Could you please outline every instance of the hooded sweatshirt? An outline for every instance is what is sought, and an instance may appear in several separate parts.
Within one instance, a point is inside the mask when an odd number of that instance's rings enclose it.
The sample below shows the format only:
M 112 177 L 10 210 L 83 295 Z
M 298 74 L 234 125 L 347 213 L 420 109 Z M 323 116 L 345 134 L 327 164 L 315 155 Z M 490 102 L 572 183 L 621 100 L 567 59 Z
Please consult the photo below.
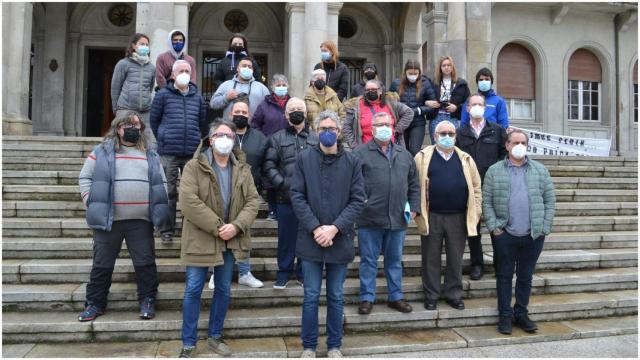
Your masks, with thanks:
M 160 88 L 166 87 L 167 80 L 171 79 L 172 67 L 176 60 L 180 59 L 188 62 L 191 67 L 191 82 L 196 84 L 196 64 L 194 58 L 186 54 L 187 46 L 187 39 L 182 30 L 175 29 L 170 32 L 168 36 L 169 50 L 158 55 L 156 62 L 156 76 L 155 74 L 156 85 Z M 185 39 L 184 48 L 178 53 L 173 49 L 172 38 L 175 33 L 179 33 L 183 35 Z

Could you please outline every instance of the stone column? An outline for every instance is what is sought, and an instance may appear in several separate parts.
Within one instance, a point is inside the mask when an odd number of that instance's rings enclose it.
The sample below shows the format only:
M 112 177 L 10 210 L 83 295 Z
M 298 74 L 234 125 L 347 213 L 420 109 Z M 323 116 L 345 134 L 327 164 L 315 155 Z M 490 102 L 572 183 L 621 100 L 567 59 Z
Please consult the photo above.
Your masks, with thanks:
M 320 44 L 324 41 L 328 39 L 327 23 L 328 15 L 327 3 L 321 2 L 309 2 L 305 4 L 304 31 L 304 37 L 305 59 L 303 71 L 303 76 L 308 79 L 315 65 L 321 60 L 320 55 Z
M 285 7 L 288 19 L 287 26 L 287 37 L 285 41 L 286 46 L 285 57 L 287 63 L 285 69 L 287 77 L 289 81 L 289 91 L 292 96 L 302 97 L 306 88 L 309 71 L 305 70 L 306 59 L 305 58 L 306 51 L 305 46 L 305 3 L 287 3 Z
M 343 6 L 343 2 L 331 2 L 327 4 L 327 21 L 326 25 L 327 31 L 327 40 L 333 40 L 337 45 L 339 40 L 338 29 L 338 20 L 340 11 Z
M 63 123 L 64 117 L 65 78 L 67 27 L 68 15 L 67 16 L 68 3 L 48 3 L 45 19 L 45 36 L 44 59 L 45 67 L 43 77 L 42 118 L 40 122 L 34 124 L 33 131 L 33 135 L 64 135 L 64 127 Z
M 384 48 L 385 64 L 384 72 L 382 80 L 385 86 L 389 85 L 394 78 L 393 65 L 393 60 L 392 55 L 393 45 L 389 44 L 386 44 L 382 47 Z
M 434 79 L 435 73 L 435 67 L 439 58 L 448 54 L 447 33 L 447 12 L 443 3 L 435 2 L 432 10 L 424 17 L 423 16 L 425 37 L 427 40 L 427 57 L 428 61 L 423 65 L 423 69 L 430 78 Z
M 454 60 L 458 76 L 467 79 L 467 53 L 466 42 L 467 38 L 466 19 L 465 15 L 466 11 L 465 3 L 448 3 L 447 35 L 447 39 L 449 46 L 449 54 Z
M 491 69 L 491 3 L 482 3 L 466 2 L 467 34 L 467 82 L 472 93 L 477 92 L 477 85 L 475 82 L 475 76 L 478 70 L 484 67 Z
M 176 5 L 171 2 L 138 2 L 136 13 L 136 31 L 146 34 L 150 37 L 150 43 L 151 61 L 155 66 L 156 57 L 169 49 L 169 45 L 168 36 L 169 32 L 175 28 L 174 26 Z M 182 29 L 185 33 L 189 30 L 186 27 Z M 179 7 L 180 11 L 181 14 L 183 8 Z M 180 16 L 181 20 L 184 17 Z
M 3 85 L 2 90 L 3 100 L 2 104 L 3 134 L 8 135 L 32 135 L 32 124 L 28 116 L 29 73 L 30 69 L 32 18 L 33 7 L 32 3 L 2 3 L 2 26 L 4 34 L 11 34 L 11 41 L 7 42 L 7 46 L 2 56 L 2 67 Z
M 69 66 L 70 71 L 68 73 L 65 80 L 65 93 L 66 95 L 64 101 L 65 105 L 64 118 L 64 134 L 67 136 L 77 136 L 81 134 L 81 128 L 82 122 L 76 122 L 75 102 L 78 97 L 78 91 L 77 82 L 78 76 L 82 76 L 82 74 L 78 74 L 72 67 L 74 63 L 77 64 L 80 33 L 74 33 L 69 33 L 69 40 L 67 48 L 67 55 L 66 62 Z

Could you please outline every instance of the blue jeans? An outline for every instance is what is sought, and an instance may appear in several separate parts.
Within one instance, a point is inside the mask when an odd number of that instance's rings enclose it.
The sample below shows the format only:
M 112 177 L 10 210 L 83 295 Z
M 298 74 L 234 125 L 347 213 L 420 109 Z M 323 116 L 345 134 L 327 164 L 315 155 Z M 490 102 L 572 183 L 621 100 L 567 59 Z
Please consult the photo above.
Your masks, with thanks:
M 343 323 L 343 287 L 347 268 L 347 264 L 335 264 L 307 261 L 302 259 L 302 265 L 304 276 L 304 296 L 302 312 L 301 341 L 304 349 L 316 349 L 319 330 L 318 319 L 318 311 L 322 280 L 323 266 L 326 270 L 327 317 L 326 315 L 327 343 L 327 349 L 340 348 L 342 343 Z
M 360 283 L 360 301 L 374 302 L 375 298 L 377 267 L 377 262 L 382 248 L 384 258 L 384 267 L 387 283 L 388 293 L 388 301 L 396 301 L 404 298 L 402 290 L 402 254 L 406 230 L 404 229 L 396 230 L 364 228 L 359 228 L 358 233 L 358 241 L 361 260 L 359 271 Z
M 278 239 L 277 260 L 278 266 L 277 281 L 288 281 L 294 271 L 294 266 L 298 225 L 298 220 L 294 212 L 291 204 L 278 203 L 276 207 L 278 226 Z M 295 270 L 298 278 L 302 279 L 303 273 L 300 263 L 300 259 L 298 259 L 298 263 Z
M 187 266 L 185 277 L 185 289 L 183 303 L 183 315 L 182 340 L 184 346 L 195 346 L 197 342 L 197 327 L 200 310 L 201 294 L 208 275 L 208 267 L 203 267 Z M 219 266 L 214 266 L 215 284 L 215 288 L 212 300 L 209 320 L 208 337 L 220 338 L 224 322 L 230 301 L 230 291 L 233 267 L 235 260 L 232 252 L 228 250 L 223 253 L 224 264 Z
M 243 276 L 249 273 L 251 269 L 251 266 L 250 257 L 247 257 L 247 260 L 237 261 L 237 268 L 239 275 L 239 277 Z
M 496 274 L 496 281 L 499 315 L 507 317 L 516 316 L 516 317 L 526 315 L 528 312 L 527 308 L 531 292 L 532 278 L 536 263 L 543 248 L 545 236 L 543 235 L 534 240 L 530 236 L 516 237 L 505 231 L 497 237 L 492 235 L 492 243 L 494 251 L 494 262 Z M 516 273 L 515 301 L 515 305 L 512 311 L 511 304 L 512 283 L 514 268 Z

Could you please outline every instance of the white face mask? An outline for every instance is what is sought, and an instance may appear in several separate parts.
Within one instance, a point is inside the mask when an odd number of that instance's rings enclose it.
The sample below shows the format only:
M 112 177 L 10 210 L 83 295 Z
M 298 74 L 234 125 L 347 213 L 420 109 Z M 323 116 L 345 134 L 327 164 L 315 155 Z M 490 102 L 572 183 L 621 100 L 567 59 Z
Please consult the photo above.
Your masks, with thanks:
M 190 75 L 186 73 L 182 73 L 176 76 L 176 83 L 177 85 L 182 87 L 187 85 L 189 83 L 190 79 Z
M 519 160 L 524 158 L 526 156 L 527 148 L 526 146 L 522 144 L 518 144 L 511 148 L 511 154 L 514 158 Z
M 408 82 L 415 83 L 418 77 L 417 75 L 407 75 L 407 79 L 410 81 Z
M 469 112 L 472 118 L 482 118 L 484 114 L 484 107 L 483 107 L 479 105 L 475 105 L 473 106 L 472 106 Z
M 214 140 L 214 149 L 221 155 L 227 155 L 231 153 L 234 143 L 234 141 L 226 137 L 219 137 Z

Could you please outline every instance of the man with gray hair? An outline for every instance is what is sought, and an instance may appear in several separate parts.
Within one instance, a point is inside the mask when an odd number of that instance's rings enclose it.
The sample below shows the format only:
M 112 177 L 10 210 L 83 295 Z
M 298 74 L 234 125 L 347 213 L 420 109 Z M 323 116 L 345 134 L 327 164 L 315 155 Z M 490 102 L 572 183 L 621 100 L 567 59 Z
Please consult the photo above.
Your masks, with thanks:
M 338 97 L 337 93 L 326 84 L 326 72 L 322 69 L 317 69 L 312 72 L 310 81 L 310 85 L 305 92 L 304 98 L 307 109 L 307 117 L 310 124 L 314 130 L 316 129 L 315 125 L 315 121 L 319 113 L 328 110 L 338 114 L 341 124 L 345 118 L 345 111 L 344 106 Z
M 166 86 L 159 90 L 154 98 L 150 114 L 150 122 L 153 133 L 157 141 L 157 150 L 160 155 L 167 179 L 169 202 L 174 228 L 176 221 L 177 187 L 178 172 L 183 170 L 184 166 L 193 156 L 202 138 L 206 136 L 207 132 L 206 105 L 196 85 L 190 81 L 191 67 L 187 61 L 177 60 L 173 65 L 172 75 Z M 170 242 L 173 238 L 173 231 L 162 233 L 162 242 Z
M 425 309 L 435 311 L 440 295 L 440 281 L 442 244 L 444 239 L 446 258 L 446 267 L 444 279 L 444 296 L 447 304 L 456 309 L 463 310 L 465 305 L 462 299 L 462 260 L 467 236 L 475 236 L 477 231 L 476 227 L 481 215 L 482 197 L 480 176 L 475 163 L 471 156 L 455 147 L 456 129 L 450 121 L 442 121 L 435 127 L 437 144 L 426 147 L 415 156 L 421 190 L 421 197 L 419 215 L 415 218 L 421 238 L 422 258 L 422 281 L 425 294 Z
M 363 166 L 362 170 L 368 200 L 362 214 L 358 218 L 358 237 L 361 262 L 359 270 L 360 284 L 360 302 L 358 313 L 365 315 L 370 313 L 375 302 L 376 278 L 378 270 L 377 262 L 382 249 L 384 256 L 384 267 L 388 291 L 388 306 L 403 313 L 412 312 L 412 307 L 404 298 L 402 290 L 402 253 L 407 226 L 420 210 L 420 190 L 415 163 L 411 154 L 404 147 L 392 144 L 393 125 L 389 115 L 382 112 L 373 117 L 374 140 L 358 146 L 353 152 L 361 161 Z

